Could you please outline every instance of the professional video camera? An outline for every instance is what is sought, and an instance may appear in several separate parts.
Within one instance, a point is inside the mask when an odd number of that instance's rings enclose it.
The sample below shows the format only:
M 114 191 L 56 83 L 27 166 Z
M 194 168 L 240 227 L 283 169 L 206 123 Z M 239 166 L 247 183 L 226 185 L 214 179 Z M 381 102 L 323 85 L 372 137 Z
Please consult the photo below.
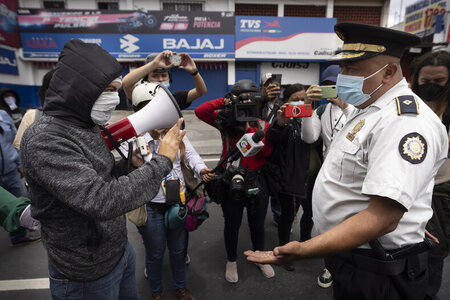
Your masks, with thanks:
M 240 80 L 233 85 L 230 93 L 225 94 L 224 99 L 226 103 L 223 109 L 220 109 L 216 120 L 216 122 L 220 129 L 227 128 L 239 125 L 240 122 L 245 122 L 256 121 L 260 118 L 263 100 L 263 94 L 259 92 L 258 86 L 252 80 Z

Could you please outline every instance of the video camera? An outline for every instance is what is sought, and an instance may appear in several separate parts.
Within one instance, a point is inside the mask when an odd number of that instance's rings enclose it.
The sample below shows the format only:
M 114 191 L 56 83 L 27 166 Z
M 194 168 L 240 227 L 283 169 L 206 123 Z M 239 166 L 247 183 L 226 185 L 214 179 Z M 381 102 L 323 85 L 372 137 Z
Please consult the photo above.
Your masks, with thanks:
M 231 92 L 224 95 L 224 102 L 226 103 L 223 109 L 220 109 L 216 120 L 217 125 L 222 129 L 232 127 L 237 125 L 241 122 L 246 122 L 257 121 L 261 116 L 261 112 L 263 105 L 264 97 L 254 82 L 250 80 L 241 80 L 233 85 Z

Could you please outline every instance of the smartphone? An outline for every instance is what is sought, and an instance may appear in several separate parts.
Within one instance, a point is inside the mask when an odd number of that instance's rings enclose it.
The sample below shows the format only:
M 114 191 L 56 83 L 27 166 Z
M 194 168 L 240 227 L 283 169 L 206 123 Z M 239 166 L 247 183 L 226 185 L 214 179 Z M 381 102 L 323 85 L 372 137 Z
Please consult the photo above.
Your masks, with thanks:
M 311 104 L 289 104 L 285 109 L 285 117 L 288 118 L 292 118 L 311 117 L 312 115 L 312 109 Z
M 278 86 L 282 86 L 281 85 L 282 74 L 272 74 L 271 81 L 271 83 L 274 83 L 278 85 Z
M 325 98 L 335 98 L 337 97 L 337 93 L 336 86 L 334 85 L 329 85 L 327 86 L 318 86 L 317 88 L 322 90 L 322 97 Z

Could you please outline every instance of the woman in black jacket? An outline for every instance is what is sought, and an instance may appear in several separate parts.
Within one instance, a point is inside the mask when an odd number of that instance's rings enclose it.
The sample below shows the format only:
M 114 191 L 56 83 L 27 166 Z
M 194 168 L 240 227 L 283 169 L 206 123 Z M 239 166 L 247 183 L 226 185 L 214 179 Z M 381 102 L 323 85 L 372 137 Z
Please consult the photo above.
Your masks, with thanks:
M 290 241 L 290 234 L 294 218 L 301 203 L 304 211 L 301 220 L 301 231 L 304 236 L 308 231 L 310 235 L 312 227 L 312 214 L 311 203 L 306 203 L 306 197 L 309 160 L 309 152 L 310 146 L 302 139 L 300 118 L 291 118 L 289 119 L 285 117 L 285 108 L 290 103 L 301 103 L 306 94 L 306 87 L 300 84 L 295 84 L 288 87 L 284 93 L 286 102 L 277 112 L 277 121 L 268 129 L 267 136 L 267 140 L 275 146 L 272 161 L 279 166 L 279 172 L 280 176 L 279 181 L 281 188 L 278 197 L 281 208 L 281 214 L 278 226 L 278 234 L 280 247 Z M 294 270 L 293 265 L 285 265 L 286 269 L 290 271 Z

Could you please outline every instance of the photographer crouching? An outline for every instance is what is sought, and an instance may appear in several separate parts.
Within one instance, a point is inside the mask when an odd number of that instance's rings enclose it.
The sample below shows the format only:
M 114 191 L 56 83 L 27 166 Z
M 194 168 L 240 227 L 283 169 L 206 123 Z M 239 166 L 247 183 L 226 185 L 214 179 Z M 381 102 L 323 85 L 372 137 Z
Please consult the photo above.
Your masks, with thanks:
M 253 143 L 255 136 L 261 136 L 268 129 L 269 123 L 258 119 L 261 113 L 262 97 L 257 85 L 252 80 L 240 80 L 233 85 L 230 92 L 222 98 L 209 101 L 199 106 L 195 111 L 197 117 L 220 131 L 223 145 L 222 158 L 226 158 L 232 151 L 243 155 L 232 155 L 232 159 L 222 164 L 222 170 L 217 171 L 218 176 L 209 184 L 213 185 L 208 191 L 213 201 L 220 203 L 225 220 L 224 236 L 227 258 L 225 277 L 228 282 L 233 283 L 238 282 L 237 263 L 237 248 L 239 229 L 241 225 L 244 208 L 246 207 L 253 249 L 261 251 L 264 247 L 264 222 L 268 204 L 268 195 L 265 181 L 261 173 L 261 167 L 265 164 L 265 160 L 270 154 L 273 148 L 263 137 L 260 143 Z M 256 264 L 266 278 L 274 277 L 274 269 L 269 265 Z M 256 151 L 256 155 L 251 155 Z

